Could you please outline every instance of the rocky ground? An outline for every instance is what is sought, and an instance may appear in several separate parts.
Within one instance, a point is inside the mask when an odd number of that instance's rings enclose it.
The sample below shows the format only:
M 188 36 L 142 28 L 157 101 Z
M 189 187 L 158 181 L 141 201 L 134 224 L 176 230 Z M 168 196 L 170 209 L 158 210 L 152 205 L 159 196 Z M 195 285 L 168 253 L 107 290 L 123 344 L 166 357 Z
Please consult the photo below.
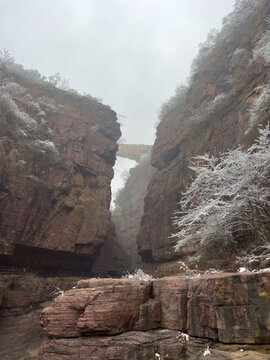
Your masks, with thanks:
M 269 319 L 270 315 L 270 273 L 250 273 L 232 273 L 209 274 L 196 277 L 177 276 L 145 281 L 138 279 L 92 279 L 79 281 L 75 289 L 70 290 L 55 299 L 51 305 L 42 311 L 41 324 L 48 337 L 39 350 L 39 360 L 111 359 L 134 359 L 138 360 L 155 359 L 200 359 L 205 356 L 215 359 L 270 359 Z

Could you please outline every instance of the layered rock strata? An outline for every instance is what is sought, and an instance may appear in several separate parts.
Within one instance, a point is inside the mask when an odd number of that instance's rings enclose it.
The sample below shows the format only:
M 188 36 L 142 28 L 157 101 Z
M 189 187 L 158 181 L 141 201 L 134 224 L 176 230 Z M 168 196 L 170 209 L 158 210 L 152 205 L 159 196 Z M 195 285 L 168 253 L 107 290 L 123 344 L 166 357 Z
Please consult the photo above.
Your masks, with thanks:
M 76 287 L 55 299 L 51 306 L 43 310 L 41 323 L 49 338 L 40 348 L 39 360 L 61 359 L 70 360 L 79 359 L 137 359 L 141 360 L 158 358 L 179 359 L 197 359 L 202 356 L 208 345 L 215 355 L 214 359 L 235 359 L 239 358 L 262 359 L 269 359 L 269 345 L 270 287 L 270 273 L 250 273 L 232 274 L 225 273 L 203 275 L 199 277 L 191 278 L 183 276 L 164 278 L 152 281 L 142 281 L 138 279 L 93 279 L 79 281 Z M 225 348 L 220 345 L 214 345 L 211 340 L 229 344 L 244 344 Z M 257 354 L 251 344 L 267 344 L 256 348 Z M 238 352 L 243 346 L 247 351 L 244 355 Z
M 146 330 L 149 328 L 156 328 L 160 322 L 160 312 L 159 303 L 151 298 L 151 282 L 144 282 L 139 280 L 121 279 L 91 279 L 78 281 L 77 288 L 64 293 L 65 295 L 57 298 L 52 305 L 44 310 L 41 317 L 41 323 L 44 329 L 49 336 L 58 337 L 76 337 L 94 334 L 113 335 L 133 330 Z
M 219 273 L 221 274 L 211 274 L 193 278 L 175 277 L 162 278 L 154 282 L 154 290 L 155 298 L 160 299 L 161 305 L 161 326 L 165 328 L 182 330 L 186 331 L 192 336 L 210 339 L 224 343 L 240 343 L 253 344 L 270 343 L 269 329 L 270 273 L 253 274 L 251 273 L 237 274 Z
M 268 360 L 270 356 L 270 346 L 259 347 L 255 346 L 223 345 L 206 340 L 191 338 L 186 342 L 182 334 L 177 331 L 167 330 L 157 330 L 145 332 L 130 332 L 112 337 L 102 337 L 80 338 L 71 340 L 67 339 L 52 339 L 44 343 L 39 352 L 39 360 L 53 360 L 58 359 L 73 360 L 77 359 L 86 360 L 99 360 L 103 359 L 116 360 L 156 360 L 160 359 L 177 360 L 185 359 L 194 360 L 204 359 L 205 353 L 209 354 L 205 359 L 226 360 L 235 360 L 239 359 L 252 360 Z M 206 352 L 209 348 L 210 353 Z

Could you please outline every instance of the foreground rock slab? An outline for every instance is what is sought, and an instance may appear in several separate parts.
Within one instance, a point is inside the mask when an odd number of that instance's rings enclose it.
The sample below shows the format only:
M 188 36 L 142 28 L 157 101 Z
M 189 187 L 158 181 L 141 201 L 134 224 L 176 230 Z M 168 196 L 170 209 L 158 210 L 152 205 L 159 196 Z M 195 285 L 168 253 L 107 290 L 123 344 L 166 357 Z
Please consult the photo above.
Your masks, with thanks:
M 79 281 L 76 287 L 56 298 L 51 305 L 43 310 L 41 317 L 41 324 L 49 338 L 40 348 L 39 360 L 58 360 L 139 359 L 201 359 L 205 351 L 211 346 L 210 353 L 205 353 L 211 359 L 270 359 L 270 326 L 270 273 L 247 273 L 221 273 L 207 274 L 196 277 L 178 276 L 144 281 L 137 279 L 92 279 Z
M 144 330 L 156 328 L 160 325 L 160 307 L 159 302 L 150 298 L 151 282 L 146 282 L 134 279 L 91 279 L 79 281 L 76 289 L 69 290 L 62 296 L 55 299 L 51 306 L 44 310 L 41 317 L 41 323 L 44 329 L 50 336 L 65 338 L 70 337 L 78 337 L 84 335 L 94 335 L 98 334 L 107 335 L 112 335 L 134 330 Z
M 79 281 L 76 288 L 68 291 L 62 296 L 57 297 L 51 305 L 42 312 L 41 323 L 45 331 L 49 336 L 66 338 L 90 335 L 114 335 L 133 330 L 151 330 L 159 327 L 183 331 L 192 336 L 211 339 L 225 343 L 244 343 L 255 344 L 270 343 L 270 273 L 250 273 L 219 273 L 203 275 L 196 278 L 181 276 L 164 278 L 152 281 L 143 281 L 136 279 L 92 279 Z
M 183 359 L 195 360 L 202 359 L 229 360 L 237 359 L 254 360 L 265 360 L 270 359 L 270 347 L 264 349 L 265 353 L 260 352 L 257 348 L 247 347 L 244 349 L 239 346 L 223 345 L 220 348 L 219 344 L 212 343 L 206 340 L 191 338 L 187 341 L 185 336 L 177 331 L 167 330 L 156 330 L 154 331 L 144 332 L 134 331 L 111 337 L 85 337 L 69 339 L 52 339 L 43 344 L 40 350 L 39 356 L 39 360 L 103 360 L 149 360 L 166 359 L 170 360 Z M 204 357 L 204 353 L 208 349 L 208 345 L 210 354 Z

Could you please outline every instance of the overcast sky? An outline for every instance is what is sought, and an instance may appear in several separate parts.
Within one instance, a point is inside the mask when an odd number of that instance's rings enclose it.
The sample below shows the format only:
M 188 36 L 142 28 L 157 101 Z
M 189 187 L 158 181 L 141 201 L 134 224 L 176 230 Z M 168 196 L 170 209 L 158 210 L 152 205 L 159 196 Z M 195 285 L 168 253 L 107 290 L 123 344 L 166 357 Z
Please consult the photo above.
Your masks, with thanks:
M 45 76 L 59 72 L 62 77 L 69 79 L 71 87 L 102 98 L 104 103 L 110 105 L 121 117 L 123 137 L 130 143 L 153 144 L 158 110 L 161 104 L 173 94 L 176 86 L 185 82 L 189 74 L 191 62 L 198 50 L 198 44 L 206 39 L 207 34 L 211 28 L 220 28 L 223 17 L 233 9 L 234 0 L 0 0 L 0 50 L 7 49 L 16 60 L 27 68 L 36 68 Z

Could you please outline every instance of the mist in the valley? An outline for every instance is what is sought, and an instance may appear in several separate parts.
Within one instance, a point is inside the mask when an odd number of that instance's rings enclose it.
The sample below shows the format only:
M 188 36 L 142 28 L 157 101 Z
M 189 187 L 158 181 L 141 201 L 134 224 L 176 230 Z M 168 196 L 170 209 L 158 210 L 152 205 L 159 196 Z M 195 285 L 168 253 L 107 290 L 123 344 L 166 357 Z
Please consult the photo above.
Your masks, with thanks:
M 162 103 L 174 93 L 174 89 L 178 84 L 185 83 L 188 77 L 191 63 L 197 52 L 199 43 L 204 41 L 211 28 L 220 28 L 223 17 L 233 9 L 234 0 L 83 0 L 0 0 L 1 9 L 0 18 L 0 49 L 7 49 L 17 62 L 23 64 L 25 68 L 37 68 L 43 75 L 48 76 L 58 72 L 70 82 L 70 86 L 83 93 L 85 92 L 102 98 L 104 104 L 109 104 L 120 116 L 120 120 L 123 124 L 122 130 L 124 139 L 129 143 L 153 144 L 158 111 Z

